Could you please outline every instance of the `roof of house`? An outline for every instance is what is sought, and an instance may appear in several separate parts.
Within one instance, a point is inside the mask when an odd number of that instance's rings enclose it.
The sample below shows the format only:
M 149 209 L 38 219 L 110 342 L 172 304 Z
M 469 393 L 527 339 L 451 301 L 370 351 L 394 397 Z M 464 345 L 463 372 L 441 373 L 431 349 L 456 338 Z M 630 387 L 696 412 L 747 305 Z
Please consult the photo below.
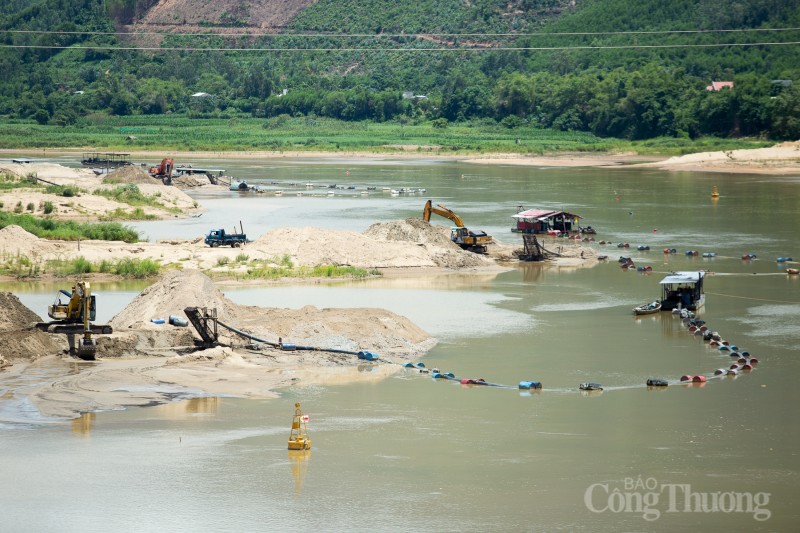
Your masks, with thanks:
M 512 215 L 512 218 L 522 219 L 531 221 L 536 220 L 542 220 L 555 217 L 562 214 L 567 217 L 574 218 L 580 218 L 579 215 L 572 214 L 564 211 L 558 210 L 529 209 Z
M 706 87 L 706 90 L 713 91 L 718 91 L 724 88 L 734 88 L 734 81 L 712 81 L 710 85 Z
M 663 279 L 659 283 L 663 285 L 667 284 L 688 283 L 696 283 L 705 277 L 705 272 L 701 271 L 682 271 L 680 272 L 674 272 L 668 275 Z

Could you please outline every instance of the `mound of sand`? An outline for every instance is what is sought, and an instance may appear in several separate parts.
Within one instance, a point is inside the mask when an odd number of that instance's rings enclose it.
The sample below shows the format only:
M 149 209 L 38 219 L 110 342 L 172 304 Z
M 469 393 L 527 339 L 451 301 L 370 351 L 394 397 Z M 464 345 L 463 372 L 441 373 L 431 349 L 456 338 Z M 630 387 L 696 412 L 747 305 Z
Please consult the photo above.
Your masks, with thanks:
M 450 230 L 443 226 L 432 225 L 419 218 L 409 218 L 401 221 L 385 222 L 372 224 L 362 234 L 378 241 L 397 241 L 421 244 L 430 244 L 446 248 L 461 250 L 450 238 Z
M 9 360 L 18 359 L 33 359 L 37 357 L 59 353 L 63 348 L 58 336 L 50 335 L 33 327 L 35 323 L 42 321 L 40 317 L 21 303 L 16 296 L 8 292 L 0 292 L 0 344 L 2 348 L 0 358 L 0 367 L 4 366 L 3 359 Z M 63 340 L 65 345 L 66 336 Z
M 0 230 L 0 256 L 5 255 L 20 255 L 31 256 L 43 253 L 50 249 L 50 243 L 42 240 L 17 225 L 8 225 Z
M 169 315 L 176 315 L 185 318 L 183 311 L 186 307 L 217 308 L 218 318 L 224 321 L 232 320 L 235 316 L 233 303 L 229 301 L 207 276 L 195 270 L 172 271 L 163 276 L 161 280 L 150 286 L 141 293 L 124 309 L 111 319 L 110 324 L 117 330 L 140 328 L 151 323 L 151 319 L 158 318 L 167 319 Z
M 410 358 L 422 355 L 435 344 L 435 340 L 405 317 L 379 308 L 354 308 L 320 309 L 310 305 L 299 309 L 260 308 L 251 306 L 239 308 L 237 320 L 242 328 L 267 341 L 276 342 L 280 338 L 284 342 L 299 345 L 355 351 L 366 350 L 403 358 Z
M 104 176 L 102 182 L 109 184 L 124 184 L 128 183 L 139 184 L 152 184 L 156 183 L 156 180 L 150 176 L 148 172 L 142 166 L 128 165 L 120 167 Z
M 110 322 L 115 329 L 114 336 L 101 338 L 97 343 L 102 356 L 117 355 L 152 354 L 167 350 L 171 347 L 179 348 L 192 345 L 191 335 L 196 334 L 193 328 L 178 328 L 166 325 L 154 325 L 149 321 L 153 318 L 166 318 L 171 314 L 185 317 L 183 309 L 190 306 L 216 308 L 218 317 L 222 322 L 269 342 L 285 342 L 301 345 L 357 351 L 367 350 L 409 357 L 421 355 L 435 343 L 431 337 L 406 318 L 384 310 L 368 308 L 340 309 L 320 309 L 310 306 L 299 309 L 280 309 L 237 305 L 228 300 L 207 276 L 198 271 L 171 271 L 160 281 L 145 290 Z M 250 342 L 220 327 L 223 341 L 244 344 Z
M 317 228 L 283 228 L 272 230 L 247 247 L 267 255 L 278 257 L 287 254 L 296 264 L 307 266 L 330 265 L 345 265 L 364 268 L 440 267 L 449 268 L 485 267 L 494 265 L 490 259 L 461 249 L 449 240 L 449 230 L 428 224 L 421 220 L 410 219 L 385 223 L 373 224 L 362 234 L 349 231 L 325 230 Z
M 425 250 L 413 244 L 398 242 L 380 242 L 355 232 L 349 231 L 325 230 L 317 228 L 279 228 L 265 234 L 247 247 L 271 256 L 289 255 L 295 264 L 306 266 L 329 265 L 344 265 L 365 268 L 416 267 L 433 267 L 437 266 Z

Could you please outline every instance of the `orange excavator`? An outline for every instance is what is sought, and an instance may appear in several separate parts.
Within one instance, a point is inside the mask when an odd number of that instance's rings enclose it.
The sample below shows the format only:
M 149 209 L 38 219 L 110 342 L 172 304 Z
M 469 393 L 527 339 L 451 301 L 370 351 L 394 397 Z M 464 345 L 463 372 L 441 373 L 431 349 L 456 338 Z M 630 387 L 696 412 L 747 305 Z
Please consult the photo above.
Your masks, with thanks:
M 165 185 L 169 185 L 171 184 L 174 167 L 174 159 L 170 158 L 164 158 L 158 166 L 149 167 L 149 174 L 153 177 L 162 180 Z
M 423 213 L 423 220 L 429 223 L 432 212 L 452 221 L 454 225 L 451 229 L 451 240 L 463 249 L 478 253 L 487 253 L 487 245 L 493 242 L 492 237 L 481 230 L 472 231 L 465 227 L 464 223 L 460 216 L 440 203 L 433 207 L 432 200 L 428 200 L 425 205 Z

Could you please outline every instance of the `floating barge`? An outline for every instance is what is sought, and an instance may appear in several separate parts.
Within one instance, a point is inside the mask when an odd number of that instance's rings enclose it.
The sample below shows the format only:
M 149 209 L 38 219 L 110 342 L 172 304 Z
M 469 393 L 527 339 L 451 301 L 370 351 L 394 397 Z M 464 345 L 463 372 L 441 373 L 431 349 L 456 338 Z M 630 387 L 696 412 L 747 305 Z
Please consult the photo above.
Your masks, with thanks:
M 86 166 L 111 167 L 116 167 L 132 165 L 129 153 L 108 153 L 91 152 L 83 154 L 81 162 Z
M 691 271 L 687 272 L 673 272 L 661 280 L 660 284 L 662 288 L 661 311 L 671 311 L 675 309 L 686 309 L 695 311 L 704 304 L 704 292 L 703 283 L 706 272 L 701 271 Z
M 528 234 L 541 234 L 556 235 L 576 233 L 580 232 L 579 222 L 581 217 L 578 215 L 559 210 L 530 209 L 519 212 L 511 216 L 516 222 L 515 226 L 511 228 L 512 232 Z

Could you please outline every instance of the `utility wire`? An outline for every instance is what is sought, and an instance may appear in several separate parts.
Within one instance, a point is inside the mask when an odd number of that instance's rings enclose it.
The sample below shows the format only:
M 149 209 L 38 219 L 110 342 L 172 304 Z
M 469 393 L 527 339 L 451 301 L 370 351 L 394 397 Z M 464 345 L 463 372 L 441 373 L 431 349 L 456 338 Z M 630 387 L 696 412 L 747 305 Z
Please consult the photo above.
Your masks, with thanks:
M 194 52 L 214 51 L 233 52 L 481 52 L 504 51 L 551 51 L 574 50 L 651 49 L 733 47 L 768 46 L 778 46 L 799 45 L 800 41 L 781 42 L 725 43 L 693 44 L 623 45 L 543 47 L 455 47 L 451 48 L 441 47 L 403 48 L 329 47 L 324 48 L 314 47 L 309 48 L 291 47 L 259 47 L 253 48 L 231 47 L 205 47 L 201 48 L 191 47 L 123 46 L 97 45 L 16 45 L 0 44 L 0 48 L 33 49 L 57 49 L 139 51 L 171 51 Z
M 72 31 L 50 30 L 0 30 L 0 33 L 55 35 L 107 35 L 162 36 L 231 36 L 272 37 L 276 38 L 285 37 L 302 37 L 307 38 L 328 37 L 345 38 L 349 37 L 366 38 L 397 38 L 462 37 L 481 37 L 485 38 L 500 37 L 572 36 L 633 35 L 697 34 L 718 33 L 742 33 L 798 31 L 800 27 L 791 27 L 787 28 L 752 28 L 730 29 L 668 30 L 656 30 L 648 31 L 642 30 L 620 31 L 586 32 L 545 32 L 523 33 L 442 33 L 432 32 L 367 34 L 363 33 L 333 33 L 317 32 L 283 33 L 250 32 L 245 28 L 240 32 L 204 32 L 206 33 L 137 31 L 129 32 Z

